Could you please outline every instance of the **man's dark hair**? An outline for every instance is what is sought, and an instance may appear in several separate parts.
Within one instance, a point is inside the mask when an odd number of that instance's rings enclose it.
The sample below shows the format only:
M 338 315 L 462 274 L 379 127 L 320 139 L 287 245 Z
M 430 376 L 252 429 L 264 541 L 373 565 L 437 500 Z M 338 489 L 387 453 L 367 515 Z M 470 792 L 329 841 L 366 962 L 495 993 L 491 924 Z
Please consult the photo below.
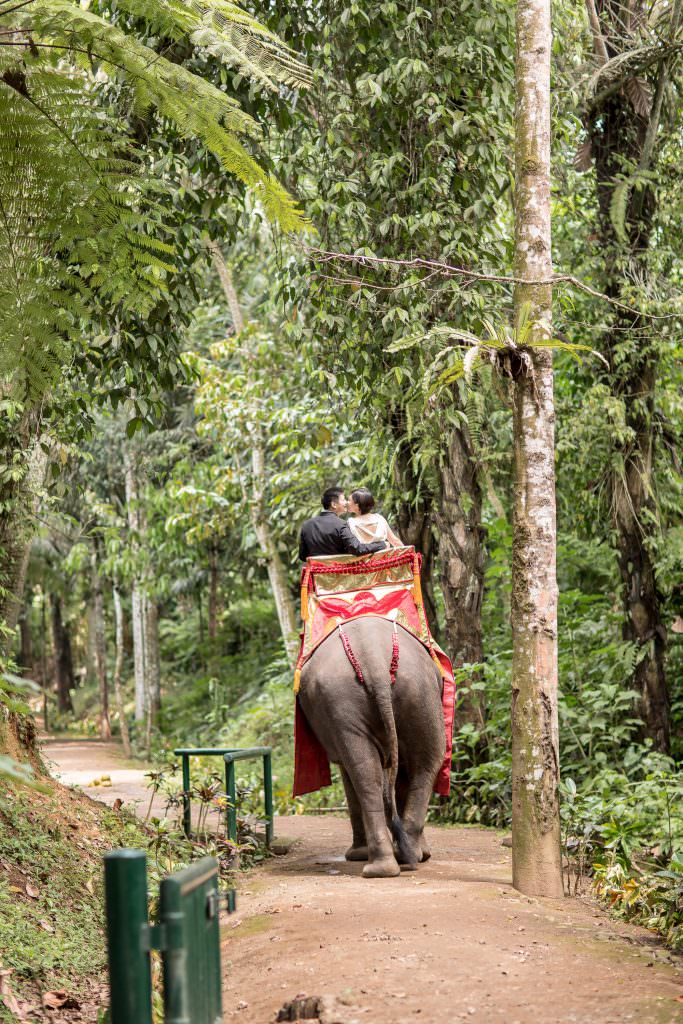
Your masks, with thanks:
M 323 509 L 329 510 L 332 502 L 339 498 L 339 496 L 343 494 L 343 488 L 337 487 L 333 487 L 327 489 L 323 494 L 321 500 Z
M 375 505 L 375 500 L 369 489 L 365 488 L 360 488 L 353 491 L 351 495 L 352 499 L 359 507 L 361 514 L 365 514 L 371 511 Z

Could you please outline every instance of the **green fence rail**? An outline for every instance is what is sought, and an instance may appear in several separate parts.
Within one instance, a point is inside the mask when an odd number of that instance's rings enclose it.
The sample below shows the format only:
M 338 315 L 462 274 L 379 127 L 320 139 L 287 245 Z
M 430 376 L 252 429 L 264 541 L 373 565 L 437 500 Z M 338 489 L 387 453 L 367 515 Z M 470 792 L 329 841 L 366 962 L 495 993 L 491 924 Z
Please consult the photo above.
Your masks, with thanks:
M 151 949 L 159 949 L 162 955 L 164 1024 L 218 1024 L 222 1021 L 218 873 L 218 862 L 208 856 L 161 881 L 158 924 L 150 924 L 148 916 L 147 874 L 146 853 L 138 850 L 115 850 L 104 857 L 106 918 L 110 985 L 110 1024 L 152 1024 Z M 235 910 L 235 896 L 233 890 L 228 893 L 228 911 Z
M 253 748 L 181 748 L 174 750 L 174 755 L 182 757 L 183 817 L 183 830 L 187 837 L 191 837 L 191 800 L 190 757 L 205 756 L 220 756 L 224 759 L 226 793 L 228 802 L 226 815 L 227 835 L 235 843 L 237 839 L 237 822 L 235 761 L 262 758 L 263 766 L 266 842 L 267 847 L 271 845 L 274 835 L 273 789 L 272 780 L 272 747 L 255 747 Z

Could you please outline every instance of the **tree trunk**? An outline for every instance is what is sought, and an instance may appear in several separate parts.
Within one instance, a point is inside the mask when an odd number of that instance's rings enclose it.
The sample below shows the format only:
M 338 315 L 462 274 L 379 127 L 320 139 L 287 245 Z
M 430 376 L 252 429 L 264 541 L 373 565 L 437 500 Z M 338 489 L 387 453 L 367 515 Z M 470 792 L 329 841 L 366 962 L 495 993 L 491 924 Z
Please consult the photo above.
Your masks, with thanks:
M 101 540 L 97 535 L 94 539 L 91 580 L 92 587 L 95 633 L 95 654 L 100 703 L 100 737 L 104 740 L 111 740 L 111 727 L 109 717 L 109 709 L 108 686 L 106 664 L 106 640 L 102 581 L 99 569 Z
M 394 464 L 394 474 L 396 487 L 402 495 L 410 495 L 413 500 L 401 501 L 398 508 L 398 532 L 404 544 L 414 547 L 422 556 L 421 582 L 425 612 L 432 633 L 437 640 L 441 641 L 441 630 L 434 592 L 433 571 L 436 548 L 433 511 L 436 500 L 435 496 L 419 486 L 412 467 L 410 454 L 402 434 L 403 416 L 393 416 L 390 425 L 398 451 Z
M 293 666 L 298 655 L 297 619 L 286 570 L 271 531 L 265 508 L 266 475 L 265 458 L 265 445 L 261 431 L 255 428 L 252 435 L 252 493 L 248 496 L 251 520 L 265 561 L 288 661 Z M 226 264 L 219 246 L 214 242 L 209 242 L 209 248 L 212 254 L 214 265 L 219 275 L 232 317 L 235 333 L 239 334 L 244 328 L 244 320 L 230 270 Z M 244 359 L 246 372 L 250 372 L 249 357 Z
M 262 552 L 266 561 L 269 580 L 275 603 L 280 627 L 288 659 L 291 666 L 295 664 L 298 654 L 297 619 L 286 570 L 270 529 L 265 510 L 265 488 L 266 480 L 264 456 L 264 448 L 258 436 L 253 439 L 252 458 L 253 492 L 250 507 L 252 523 Z
M 659 364 L 657 329 L 647 332 L 647 321 L 621 310 L 604 336 L 603 351 L 610 367 L 602 374 L 613 395 L 622 402 L 626 427 L 625 438 L 614 440 L 614 455 L 610 463 L 610 504 L 616 535 L 617 560 L 621 579 L 624 614 L 623 637 L 638 647 L 637 665 L 627 684 L 639 693 L 635 711 L 644 722 L 643 736 L 651 739 L 655 749 L 668 753 L 670 741 L 669 698 L 666 677 L 666 632 L 654 558 L 660 533 L 654 468 L 656 439 L 655 394 Z M 663 63 L 649 117 L 633 110 L 625 89 L 607 99 L 597 108 L 593 108 L 586 120 L 596 172 L 600 250 L 604 255 L 604 290 L 612 297 L 632 303 L 633 282 L 649 280 L 648 260 L 656 205 L 656 187 L 651 182 L 629 192 L 620 238 L 615 229 L 612 209 L 615 190 L 623 180 L 623 166 L 637 166 L 641 171 L 649 169 L 661 116 L 661 102 L 668 71 Z M 613 57 L 621 42 L 621 8 L 609 5 L 602 14 Z M 674 37 L 682 8 L 678 0 L 671 9 L 670 33 Z M 624 285 L 630 293 L 623 295 Z
M 145 647 L 146 639 L 146 597 L 141 579 L 138 574 L 133 580 L 131 588 L 131 611 L 133 638 L 135 691 L 135 720 L 138 724 L 146 721 L 148 705 L 147 660 Z M 126 445 L 124 450 L 126 503 L 131 547 L 135 564 L 138 565 L 140 560 L 140 544 L 142 529 L 142 518 L 136 464 L 130 446 Z
M 97 681 L 97 675 L 95 645 L 95 618 L 93 604 L 91 595 L 87 602 L 86 609 L 86 623 L 87 627 L 85 657 L 86 663 L 86 679 L 89 683 Z
M 613 481 L 615 520 L 618 532 L 618 563 L 622 581 L 625 617 L 623 638 L 637 645 L 639 660 L 635 667 L 632 683 L 639 696 L 636 709 L 644 724 L 643 737 L 649 737 L 657 751 L 668 752 L 670 744 L 670 708 L 665 669 L 666 645 L 666 631 L 662 619 L 659 593 L 649 544 L 650 530 L 642 525 L 654 518 L 652 483 L 652 450 L 644 449 L 648 439 L 653 442 L 652 432 L 643 430 L 632 450 L 624 476 Z M 649 394 L 654 399 L 653 388 Z
M 19 618 L 20 641 L 19 666 L 23 674 L 30 678 L 34 672 L 33 657 L 33 649 L 31 623 L 31 609 L 29 605 L 24 602 Z
M 159 644 L 159 627 L 158 606 L 155 600 L 147 596 L 145 603 L 145 656 L 148 694 L 151 713 L 152 725 L 156 723 L 156 718 L 161 706 L 161 691 L 160 680 L 161 676 Z
M 120 592 L 118 586 L 114 583 L 113 590 L 113 600 L 115 616 L 115 662 L 113 679 L 114 693 L 119 720 L 122 743 L 125 756 L 130 757 L 132 752 L 128 724 L 125 712 L 121 684 L 124 655 L 124 623 L 123 610 Z
M 213 539 L 209 545 L 209 583 L 208 606 L 208 635 L 210 643 L 212 647 L 212 654 L 218 635 L 218 618 L 219 612 L 218 589 L 219 575 L 218 546 Z
M 482 509 L 482 494 L 478 479 L 475 455 L 466 428 L 453 430 L 441 467 L 442 487 L 436 520 L 439 533 L 439 556 L 445 612 L 445 635 L 446 647 L 456 669 L 465 664 L 480 664 L 483 660 L 481 613 L 484 584 L 484 532 L 481 525 Z M 469 689 L 459 697 L 457 721 L 470 723 L 480 733 L 485 725 L 485 709 L 482 691 Z M 470 682 L 477 680 L 480 674 L 475 673 Z
M 148 701 L 145 665 L 145 599 L 138 582 L 133 580 L 131 595 L 132 610 L 131 611 L 133 638 L 135 693 L 135 722 L 142 723 L 146 718 Z
M 22 604 L 26 575 L 28 567 L 33 529 L 31 514 L 37 512 L 39 501 L 38 491 L 44 480 L 49 458 L 39 443 L 35 442 L 27 459 L 27 469 L 23 480 L 7 484 L 0 495 L 0 503 L 4 510 L 0 522 L 0 621 L 5 628 L 0 636 L 0 655 L 8 655 L 13 648 L 13 633 L 16 628 Z M 36 428 L 32 417 L 28 417 L 21 433 L 28 447 L 31 439 L 30 430 Z M 7 455 L 9 462 L 15 452 L 9 451 Z
M 532 348 L 523 353 L 512 353 L 514 466 L 512 597 L 511 610 L 513 647 L 512 748 L 513 886 L 528 895 L 561 897 L 562 893 L 559 804 L 558 800 L 559 758 L 557 706 L 557 612 L 553 370 L 550 351 Z M 541 285 L 521 284 L 514 288 L 514 319 L 518 332 L 525 320 L 529 326 L 528 344 L 549 339 L 552 317 L 550 190 L 550 63 L 551 43 L 550 0 L 517 0 L 516 22 L 515 213 L 515 274 L 520 279 L 549 282 Z
M 66 713 L 73 712 L 73 706 L 70 692 L 74 685 L 71 645 L 69 628 L 63 623 L 61 597 L 53 593 L 50 597 L 52 628 L 52 636 L 54 652 L 55 673 L 57 685 L 57 704 L 59 713 Z

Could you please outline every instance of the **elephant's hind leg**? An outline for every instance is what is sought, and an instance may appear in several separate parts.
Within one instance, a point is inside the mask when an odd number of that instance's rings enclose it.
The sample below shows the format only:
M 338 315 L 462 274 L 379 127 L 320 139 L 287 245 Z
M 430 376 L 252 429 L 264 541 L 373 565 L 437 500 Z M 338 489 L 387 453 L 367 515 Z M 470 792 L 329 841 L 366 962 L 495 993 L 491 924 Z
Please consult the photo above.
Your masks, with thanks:
M 383 771 L 378 752 L 373 747 L 362 756 L 344 760 L 344 767 L 361 810 L 365 836 L 367 840 L 367 863 L 362 872 L 364 877 L 392 877 L 400 874 L 400 869 L 395 857 L 392 840 L 386 820 L 383 793 Z
M 408 840 L 409 845 L 413 851 L 417 862 L 428 860 L 432 856 L 424 836 L 424 826 L 433 784 L 432 773 L 424 772 L 417 772 L 407 781 L 402 811 L 402 817 Z
M 346 852 L 344 857 L 349 861 L 368 861 L 368 848 L 361 806 L 352 783 L 344 767 L 340 765 L 352 829 L 352 844 Z

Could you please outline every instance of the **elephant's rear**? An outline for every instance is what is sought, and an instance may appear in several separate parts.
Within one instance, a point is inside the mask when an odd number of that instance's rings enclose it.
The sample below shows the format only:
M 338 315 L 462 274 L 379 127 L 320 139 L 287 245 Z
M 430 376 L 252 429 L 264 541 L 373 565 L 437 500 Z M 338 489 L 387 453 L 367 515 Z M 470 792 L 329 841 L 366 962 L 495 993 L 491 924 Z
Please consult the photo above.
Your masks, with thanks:
M 314 653 L 302 670 L 299 697 L 304 713 L 331 760 L 341 765 L 355 842 L 347 854 L 349 860 L 369 860 L 362 873 L 368 877 L 385 877 L 399 873 L 398 862 L 412 868 L 429 855 L 424 842 L 423 830 L 431 790 L 444 756 L 445 734 L 441 705 L 441 677 L 429 654 L 412 634 L 379 617 L 367 616 L 344 624 L 342 634 L 336 629 Z

